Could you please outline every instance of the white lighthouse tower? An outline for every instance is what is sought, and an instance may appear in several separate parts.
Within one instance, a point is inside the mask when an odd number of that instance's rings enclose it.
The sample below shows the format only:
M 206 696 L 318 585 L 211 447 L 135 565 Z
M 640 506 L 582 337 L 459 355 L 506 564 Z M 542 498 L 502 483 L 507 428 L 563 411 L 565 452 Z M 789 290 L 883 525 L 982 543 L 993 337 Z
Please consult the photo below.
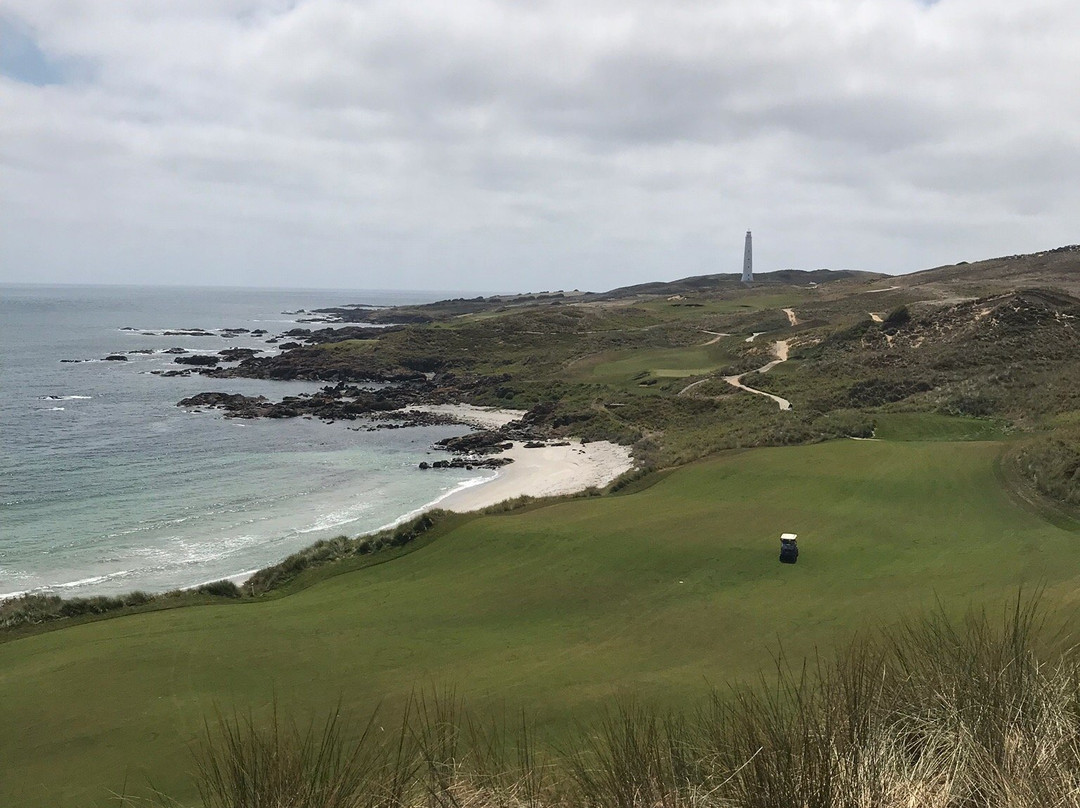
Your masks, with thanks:
M 743 267 L 741 279 L 741 283 L 748 284 L 753 282 L 752 267 L 752 242 L 751 231 L 747 230 L 745 239 Z

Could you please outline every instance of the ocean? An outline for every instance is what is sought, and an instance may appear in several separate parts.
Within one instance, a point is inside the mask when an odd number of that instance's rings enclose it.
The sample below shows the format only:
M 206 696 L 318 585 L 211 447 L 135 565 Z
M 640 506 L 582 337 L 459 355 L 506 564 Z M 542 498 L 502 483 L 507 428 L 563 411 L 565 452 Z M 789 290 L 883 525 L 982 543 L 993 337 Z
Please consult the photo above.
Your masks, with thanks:
M 495 472 L 458 470 L 419 472 L 418 462 L 440 458 L 430 447 L 437 439 L 470 431 L 466 426 L 418 427 L 367 432 L 360 421 L 329 424 L 304 418 L 272 421 L 227 419 L 215 411 L 189 412 L 175 405 L 181 399 L 207 390 L 277 397 L 319 389 L 320 383 L 213 379 L 200 376 L 164 378 L 149 371 L 179 368 L 168 348 L 211 354 L 230 346 L 277 350 L 265 340 L 291 328 L 325 326 L 298 322 L 298 310 L 360 302 L 387 305 L 434 300 L 448 295 L 335 290 L 0 285 L 0 598 L 26 592 L 52 592 L 66 597 L 187 587 L 259 569 L 321 538 L 372 531 L 415 513 L 460 487 L 481 483 Z M 267 335 L 226 338 L 219 329 L 265 329 Z M 165 336 L 161 331 L 208 330 L 212 336 Z M 102 361 L 111 354 L 123 354 L 127 361 Z

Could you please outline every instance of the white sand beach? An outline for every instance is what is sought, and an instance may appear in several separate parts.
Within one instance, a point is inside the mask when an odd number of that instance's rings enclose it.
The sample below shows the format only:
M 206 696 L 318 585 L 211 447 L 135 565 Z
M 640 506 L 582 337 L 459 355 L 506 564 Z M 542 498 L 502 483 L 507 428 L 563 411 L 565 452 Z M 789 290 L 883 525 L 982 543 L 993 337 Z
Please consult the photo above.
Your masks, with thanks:
M 465 404 L 444 404 L 432 405 L 414 405 L 406 408 L 404 412 L 421 412 L 453 416 L 458 422 L 486 429 L 495 429 L 520 419 L 527 413 L 523 410 L 504 409 L 481 407 Z
M 583 444 L 578 440 L 563 446 L 548 445 L 538 448 L 525 448 L 523 443 L 515 441 L 513 448 L 498 455 L 512 458 L 514 462 L 500 468 L 490 480 L 452 492 L 437 503 L 437 507 L 452 511 L 465 512 L 479 510 L 506 500 L 526 495 L 536 497 L 563 495 L 606 485 L 633 467 L 629 448 L 604 441 Z M 519 410 L 479 407 L 466 404 L 414 405 L 407 410 L 449 415 L 461 422 L 482 428 L 495 429 L 522 418 L 526 412 Z
M 582 444 L 578 440 L 564 446 L 547 445 L 540 448 L 526 448 L 520 443 L 515 443 L 513 448 L 499 455 L 513 458 L 514 462 L 501 468 L 490 481 L 455 491 L 438 503 L 438 507 L 457 512 L 468 512 L 482 509 L 506 500 L 522 496 L 542 497 L 574 493 L 593 486 L 602 487 L 633 467 L 628 447 L 604 441 Z

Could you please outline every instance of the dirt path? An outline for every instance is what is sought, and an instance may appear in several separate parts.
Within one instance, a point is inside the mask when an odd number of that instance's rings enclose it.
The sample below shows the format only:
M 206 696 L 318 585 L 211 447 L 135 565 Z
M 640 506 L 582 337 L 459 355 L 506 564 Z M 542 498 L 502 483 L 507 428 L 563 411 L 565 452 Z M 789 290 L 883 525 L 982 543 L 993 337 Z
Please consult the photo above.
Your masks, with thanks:
M 746 338 L 744 342 L 751 343 L 756 339 L 756 337 L 767 332 L 753 332 L 751 336 Z
M 680 390 L 677 395 L 680 396 L 685 396 L 692 390 L 698 386 L 710 381 L 709 377 L 695 382 L 691 383 Z
M 789 349 L 789 340 L 774 342 L 773 351 L 776 358 L 760 368 L 739 375 L 723 377 L 724 381 L 736 388 L 767 397 L 776 402 L 781 410 L 791 410 L 791 405 L 790 401 L 770 393 L 752 388 L 742 384 L 741 379 L 751 373 L 766 373 L 774 367 L 788 359 Z
M 782 310 L 787 316 L 789 320 L 791 326 L 794 327 L 798 325 L 798 320 L 794 311 L 792 308 L 783 308 Z
M 702 347 L 711 345 L 717 343 L 721 339 L 725 337 L 732 336 L 728 333 L 717 332 L 706 330 L 702 330 L 702 333 L 713 335 L 713 338 L 701 344 Z
M 868 313 L 872 320 L 876 323 L 883 323 L 883 318 L 879 314 L 872 312 L 868 312 Z

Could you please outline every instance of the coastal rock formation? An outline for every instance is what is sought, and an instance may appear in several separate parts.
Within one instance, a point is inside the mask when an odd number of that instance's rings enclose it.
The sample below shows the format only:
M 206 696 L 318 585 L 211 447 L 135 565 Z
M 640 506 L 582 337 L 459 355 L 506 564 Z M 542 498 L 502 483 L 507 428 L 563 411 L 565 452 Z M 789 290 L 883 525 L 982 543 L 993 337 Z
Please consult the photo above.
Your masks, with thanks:
M 257 354 L 263 352 L 259 349 L 247 348 L 230 348 L 219 351 L 218 354 L 222 359 L 222 361 L 239 361 L 252 358 Z
M 173 360 L 175 363 L 180 364 L 202 366 L 216 366 L 220 360 L 215 356 L 202 355 L 196 354 L 197 355 L 179 356 Z
M 422 462 L 417 467 L 422 470 L 435 469 L 447 469 L 451 468 L 471 470 L 479 468 L 495 469 L 500 468 L 513 462 L 513 458 L 505 457 L 479 458 L 472 457 L 455 457 L 449 460 L 441 460 L 430 463 Z
M 290 418 L 302 416 L 313 416 L 326 420 L 349 420 L 398 409 L 403 402 L 381 391 L 366 391 L 356 387 L 343 385 L 327 387 L 317 393 L 284 397 L 280 402 L 273 402 L 262 396 L 248 396 L 216 392 L 207 392 L 181 400 L 177 405 L 185 408 L 198 407 L 219 408 L 225 410 L 227 416 L 238 418 Z

